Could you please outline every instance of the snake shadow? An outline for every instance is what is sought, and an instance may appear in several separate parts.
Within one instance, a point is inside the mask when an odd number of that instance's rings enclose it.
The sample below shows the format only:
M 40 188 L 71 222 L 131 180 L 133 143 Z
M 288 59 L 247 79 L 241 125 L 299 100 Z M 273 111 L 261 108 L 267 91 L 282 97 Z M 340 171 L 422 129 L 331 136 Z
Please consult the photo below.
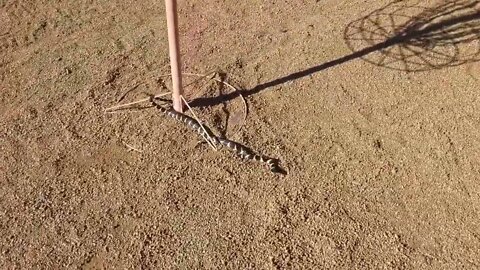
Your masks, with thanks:
M 480 60 L 480 11 L 479 2 L 474 0 L 446 1 L 431 7 L 423 6 L 421 2 L 403 1 L 397 0 L 371 12 L 365 16 L 349 23 L 344 31 L 344 40 L 352 52 L 344 56 L 258 85 L 252 88 L 217 96 L 192 100 L 191 105 L 197 107 L 214 106 L 237 98 L 241 94 L 245 97 L 252 96 L 269 88 L 302 78 L 332 67 L 357 59 L 361 59 L 380 67 L 409 72 L 417 72 L 452 67 Z

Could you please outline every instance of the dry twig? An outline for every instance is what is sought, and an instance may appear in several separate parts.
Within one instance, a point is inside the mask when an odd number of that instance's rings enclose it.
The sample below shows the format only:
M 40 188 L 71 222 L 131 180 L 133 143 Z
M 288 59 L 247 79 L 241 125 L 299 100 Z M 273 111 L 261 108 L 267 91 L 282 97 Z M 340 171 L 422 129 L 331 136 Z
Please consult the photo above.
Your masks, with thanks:
M 247 118 L 248 112 L 248 106 L 245 98 L 241 92 L 241 91 L 232 85 L 228 83 L 223 80 L 215 78 L 216 77 L 211 77 L 210 80 L 213 80 L 223 84 L 230 88 L 239 95 L 242 100 L 244 107 L 244 117 L 243 122 L 245 123 Z M 218 74 L 215 72 L 211 72 L 206 74 L 186 73 L 182 73 L 182 75 L 189 76 L 195 76 L 203 78 L 207 78 L 210 74 L 214 73 L 214 75 Z M 160 75 L 160 77 L 168 77 L 172 75 L 170 74 L 162 74 L 164 75 Z M 198 80 L 194 81 L 195 82 Z
M 211 138 L 209 134 L 206 130 L 199 118 L 196 115 L 183 96 L 181 96 L 181 98 L 188 108 L 189 110 L 192 114 L 194 118 L 199 124 L 208 138 L 207 143 L 216 151 L 217 149 L 214 143 L 213 144 L 213 139 Z
M 142 84 L 143 83 L 137 83 L 136 85 L 132 87 L 123 94 L 122 95 L 117 101 L 117 103 L 122 101 L 127 95 L 127 94 L 136 89 L 136 88 Z
M 122 141 L 122 142 L 128 149 L 129 150 L 135 151 L 140 153 L 144 152 L 143 151 L 136 148 Z
M 126 107 L 151 100 L 150 96 L 149 98 L 146 98 L 128 103 L 124 104 L 122 104 L 110 107 L 105 109 L 104 113 L 111 113 L 116 110 L 122 108 Z M 169 91 L 168 93 L 164 93 L 153 96 L 156 98 L 164 96 L 171 94 Z

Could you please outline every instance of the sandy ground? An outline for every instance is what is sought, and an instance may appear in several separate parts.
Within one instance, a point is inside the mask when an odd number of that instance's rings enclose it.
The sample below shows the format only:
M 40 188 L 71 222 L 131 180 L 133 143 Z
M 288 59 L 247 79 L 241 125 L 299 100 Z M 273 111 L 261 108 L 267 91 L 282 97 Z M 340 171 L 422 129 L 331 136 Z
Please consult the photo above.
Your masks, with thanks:
M 167 89 L 169 72 L 166 27 L 163 1 L 99 0 L 0 0 L 0 269 L 364 269 L 480 269 L 480 101 L 480 4 L 476 1 L 423 1 L 299 0 L 277 1 L 190 0 L 179 2 L 184 72 L 203 73 L 218 71 L 228 81 L 242 89 L 250 109 L 245 122 L 242 100 L 214 82 L 197 83 L 185 90 L 199 116 L 214 130 L 280 160 L 288 175 L 273 175 L 262 164 L 241 161 L 228 152 L 212 150 L 189 130 L 146 106 L 105 115 L 104 108 L 135 100 Z

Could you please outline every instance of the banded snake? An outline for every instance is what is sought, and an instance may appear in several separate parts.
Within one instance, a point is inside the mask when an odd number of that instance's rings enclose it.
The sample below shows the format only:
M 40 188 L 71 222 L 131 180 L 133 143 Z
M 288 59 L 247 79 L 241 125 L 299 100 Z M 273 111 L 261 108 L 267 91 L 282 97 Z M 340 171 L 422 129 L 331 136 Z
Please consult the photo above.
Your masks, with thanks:
M 236 142 L 223 138 L 214 135 L 212 131 L 207 127 L 205 125 L 201 126 L 198 121 L 191 117 L 176 111 L 171 107 L 166 108 L 157 103 L 153 97 L 149 101 L 153 104 L 152 105 L 165 115 L 176 120 L 185 124 L 189 128 L 196 132 L 206 140 L 211 141 L 214 146 L 220 148 L 224 147 L 233 152 L 241 158 L 245 160 L 253 160 L 258 161 L 265 164 L 269 166 L 270 171 L 274 173 L 287 174 L 279 165 L 279 160 L 272 158 L 256 153 L 250 149 Z

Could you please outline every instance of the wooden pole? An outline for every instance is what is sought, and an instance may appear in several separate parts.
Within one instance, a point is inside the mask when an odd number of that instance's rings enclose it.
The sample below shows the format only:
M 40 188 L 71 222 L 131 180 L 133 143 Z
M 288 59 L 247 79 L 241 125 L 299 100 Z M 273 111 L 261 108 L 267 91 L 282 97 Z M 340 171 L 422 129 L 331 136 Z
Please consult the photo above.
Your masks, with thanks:
M 183 113 L 183 103 L 181 97 L 183 93 L 181 66 L 181 62 L 179 42 L 178 26 L 177 5 L 177 0 L 165 0 L 166 7 L 167 23 L 168 30 L 169 50 L 171 69 L 173 88 L 172 98 L 174 110 Z

